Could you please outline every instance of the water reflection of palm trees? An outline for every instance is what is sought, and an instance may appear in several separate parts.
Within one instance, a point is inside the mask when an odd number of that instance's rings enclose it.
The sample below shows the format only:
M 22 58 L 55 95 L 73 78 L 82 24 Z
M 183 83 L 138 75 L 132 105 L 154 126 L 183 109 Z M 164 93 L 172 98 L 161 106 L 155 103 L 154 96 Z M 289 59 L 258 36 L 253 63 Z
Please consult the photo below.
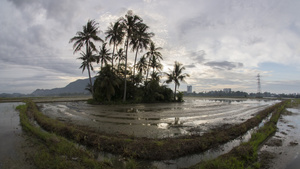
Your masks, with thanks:
M 180 124 L 179 119 L 179 117 L 175 117 L 175 120 L 174 125 L 176 125 Z

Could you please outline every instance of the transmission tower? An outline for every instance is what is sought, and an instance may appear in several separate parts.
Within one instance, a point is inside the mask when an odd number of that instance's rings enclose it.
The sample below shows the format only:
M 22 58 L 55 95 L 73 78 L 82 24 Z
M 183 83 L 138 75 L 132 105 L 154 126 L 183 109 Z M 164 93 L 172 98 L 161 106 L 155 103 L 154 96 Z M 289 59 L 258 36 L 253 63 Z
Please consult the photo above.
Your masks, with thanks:
M 257 77 L 257 97 L 262 97 L 261 92 L 261 85 L 260 78 L 260 74 L 258 74 Z

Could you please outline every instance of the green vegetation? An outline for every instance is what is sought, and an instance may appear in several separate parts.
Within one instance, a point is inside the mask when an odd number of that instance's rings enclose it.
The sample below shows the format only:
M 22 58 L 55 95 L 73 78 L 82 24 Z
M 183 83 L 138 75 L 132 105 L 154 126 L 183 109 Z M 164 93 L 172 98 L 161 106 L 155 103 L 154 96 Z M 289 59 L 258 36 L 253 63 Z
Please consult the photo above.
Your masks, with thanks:
M 93 95 L 93 101 L 89 101 L 92 103 L 115 102 L 125 101 L 134 102 L 168 102 L 173 101 L 172 96 L 176 102 L 176 89 L 180 85 L 179 81 L 183 81 L 188 75 L 182 72 L 185 68 L 179 63 L 175 61 L 174 70 L 168 77 L 167 83 L 175 81 L 175 94 L 165 86 L 160 84 L 163 66 L 160 62 L 163 58 L 161 52 L 160 54 L 161 47 L 157 47 L 151 38 L 155 35 L 149 31 L 149 27 L 144 23 L 142 18 L 130 11 L 126 15 L 110 25 L 105 33 L 105 40 L 109 40 L 109 42 L 105 42 L 98 36 L 99 30 L 98 24 L 93 20 L 89 20 L 85 26 L 83 26 L 83 31 L 77 32 L 75 37 L 70 40 L 70 43 L 74 42 L 74 53 L 80 51 L 82 56 L 78 58 L 83 61 L 81 66 L 82 72 L 87 68 L 89 76 L 90 82 L 87 88 Z M 94 71 L 92 64 L 93 62 L 100 63 L 100 71 L 99 71 L 94 84 L 92 84 L 90 70 Z M 135 53 L 133 65 L 128 64 L 128 53 L 130 49 Z M 99 40 L 103 43 L 99 51 L 96 48 L 94 42 Z M 147 52 L 138 59 L 138 54 L 144 50 Z M 107 46 L 107 43 L 112 46 L 112 54 Z M 81 51 L 82 47 L 85 47 L 86 52 Z M 183 101 L 181 96 L 179 101 Z
M 260 145 L 269 137 L 274 133 L 275 133 L 277 128 L 276 125 L 278 120 L 280 116 L 285 110 L 286 106 L 290 105 L 291 101 L 289 100 L 284 102 L 283 103 L 283 104 L 273 111 L 271 119 L 262 127 L 256 132 L 251 135 L 251 139 L 247 142 L 240 145 L 240 146 L 236 147 L 233 149 L 228 153 L 218 157 L 218 158 L 204 162 L 203 162 L 191 168 L 208 169 L 228 169 L 235 168 L 233 169 L 255 168 L 259 168 L 261 163 L 257 162 L 258 158 L 257 152 L 259 148 Z
M 289 107 L 295 107 L 300 105 L 300 99 L 293 99 L 288 106 Z
M 59 169 L 72 168 L 76 169 L 85 168 L 110 168 L 110 166 L 103 163 L 98 162 L 94 159 L 93 154 L 81 148 L 74 143 L 69 141 L 63 137 L 57 135 L 53 133 L 49 133 L 41 130 L 40 128 L 35 126 L 32 122 L 33 118 L 36 114 L 36 109 L 29 108 L 32 104 L 31 105 L 28 101 L 27 104 L 18 106 L 17 108 L 20 112 L 20 122 L 22 126 L 23 130 L 28 131 L 26 132 L 34 136 L 29 140 L 34 143 L 37 150 L 35 153 L 30 155 L 32 161 L 36 167 L 42 169 L 55 168 Z
M 139 168 L 139 164 L 133 159 L 129 159 L 125 164 L 125 169 L 134 169 Z
M 249 93 L 242 91 L 234 91 L 228 92 L 221 90 L 217 90 L 219 91 L 209 91 L 201 92 L 195 93 L 197 92 L 189 93 L 184 93 L 185 96 L 192 96 L 209 97 L 243 97 L 256 98 L 258 97 L 258 93 Z M 265 93 L 261 93 L 261 97 L 266 98 L 282 98 L 300 98 L 300 94 L 283 94 L 285 93 L 279 94 L 267 92 L 263 92 Z
M 175 61 L 174 68 L 174 70 L 170 72 L 172 73 L 167 73 L 167 78 L 168 78 L 166 82 L 167 83 L 171 83 L 173 80 L 175 84 L 175 89 L 174 100 L 176 100 L 176 91 L 177 85 L 178 87 L 180 86 L 180 82 L 178 81 L 184 81 L 185 78 L 190 76 L 188 74 L 184 74 L 183 71 L 184 69 L 185 71 L 185 67 L 181 66 L 183 65 Z M 179 93 L 179 95 L 177 97 L 179 96 L 179 97 L 181 101 L 183 97 L 182 93 Z
M 138 138 L 125 135 L 118 135 L 96 132 L 88 128 L 67 123 L 63 123 L 57 120 L 50 118 L 39 112 L 34 102 L 27 101 L 26 106 L 29 117 L 33 117 L 43 129 L 61 136 L 71 139 L 78 143 L 91 147 L 100 151 L 104 151 L 122 155 L 126 157 L 154 160 L 161 160 L 172 159 L 178 157 L 195 153 L 199 153 L 217 146 L 220 144 L 225 143 L 240 136 L 245 133 L 250 129 L 256 126 L 272 112 L 277 111 L 286 105 L 284 101 L 268 108 L 257 113 L 257 115 L 238 125 L 235 125 L 225 128 L 221 126 L 217 129 L 211 131 L 200 136 L 187 136 L 175 138 L 154 139 L 146 138 Z

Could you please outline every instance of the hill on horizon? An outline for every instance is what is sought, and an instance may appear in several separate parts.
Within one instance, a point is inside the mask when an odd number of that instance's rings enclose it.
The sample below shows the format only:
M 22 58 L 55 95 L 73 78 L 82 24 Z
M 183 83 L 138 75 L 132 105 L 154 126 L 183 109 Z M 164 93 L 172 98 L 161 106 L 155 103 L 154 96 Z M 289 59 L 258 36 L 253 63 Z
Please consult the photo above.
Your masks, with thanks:
M 89 84 L 89 80 L 88 78 L 86 79 L 79 79 L 70 83 L 64 87 L 60 88 L 46 89 L 37 89 L 29 95 L 34 96 L 51 96 L 68 95 L 77 95 L 75 94 L 82 95 L 88 95 L 91 93 L 87 90 L 85 90 L 86 86 Z M 94 81 L 94 78 L 92 78 L 92 81 Z

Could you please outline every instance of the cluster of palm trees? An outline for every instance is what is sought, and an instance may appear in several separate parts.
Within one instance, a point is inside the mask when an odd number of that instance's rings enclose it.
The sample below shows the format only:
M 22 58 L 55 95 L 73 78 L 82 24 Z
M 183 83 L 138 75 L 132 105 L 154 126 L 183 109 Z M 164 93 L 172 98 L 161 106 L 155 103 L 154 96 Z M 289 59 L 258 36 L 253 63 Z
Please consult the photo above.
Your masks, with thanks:
M 105 32 L 105 41 L 97 35 L 101 32 L 98 25 L 94 20 L 89 20 L 86 25 L 83 26 L 83 30 L 76 33 L 76 36 L 70 39 L 70 43 L 74 43 L 73 45 L 74 53 L 81 51 L 81 57 L 77 58 L 82 60 L 81 68 L 83 72 L 87 68 L 89 77 L 89 89 L 94 96 L 95 89 L 92 82 L 91 73 L 94 69 L 92 63 L 96 62 L 98 65 L 100 62 L 100 71 L 110 71 L 122 78 L 124 90 L 123 93 L 123 101 L 126 101 L 127 87 L 127 82 L 130 81 L 137 86 L 142 83 L 143 75 L 146 75 L 144 82 L 147 83 L 150 70 L 152 69 L 151 79 L 159 80 L 159 73 L 162 69 L 162 64 L 159 62 L 163 59 L 160 50 L 163 48 L 156 47 L 154 42 L 151 39 L 155 34 L 149 31 L 149 27 L 143 22 L 142 18 L 132 13 L 132 11 L 128 11 L 126 15 L 117 20 L 115 23 L 111 23 L 107 30 Z M 178 80 L 174 80 L 175 76 L 181 80 L 182 80 L 189 75 L 181 73 L 179 77 L 176 73 L 167 74 L 168 80 L 165 82 L 169 83 L 173 81 L 175 82 L 175 93 L 176 91 L 176 87 L 180 84 Z M 132 67 L 127 63 L 128 57 L 128 53 L 130 49 L 135 53 L 134 62 Z M 102 43 L 98 51 L 94 43 L 98 41 Z M 144 50 L 147 52 L 138 59 L 138 54 Z M 179 67 L 183 65 L 176 62 L 174 63 Z M 108 94 L 110 96 L 114 94 L 114 90 Z M 112 48 L 112 52 L 107 46 L 109 44 Z M 106 84 L 117 84 L 115 83 L 111 83 L 107 81 Z M 181 67 L 180 71 L 184 70 L 184 67 Z M 81 50 L 85 47 L 85 51 Z

